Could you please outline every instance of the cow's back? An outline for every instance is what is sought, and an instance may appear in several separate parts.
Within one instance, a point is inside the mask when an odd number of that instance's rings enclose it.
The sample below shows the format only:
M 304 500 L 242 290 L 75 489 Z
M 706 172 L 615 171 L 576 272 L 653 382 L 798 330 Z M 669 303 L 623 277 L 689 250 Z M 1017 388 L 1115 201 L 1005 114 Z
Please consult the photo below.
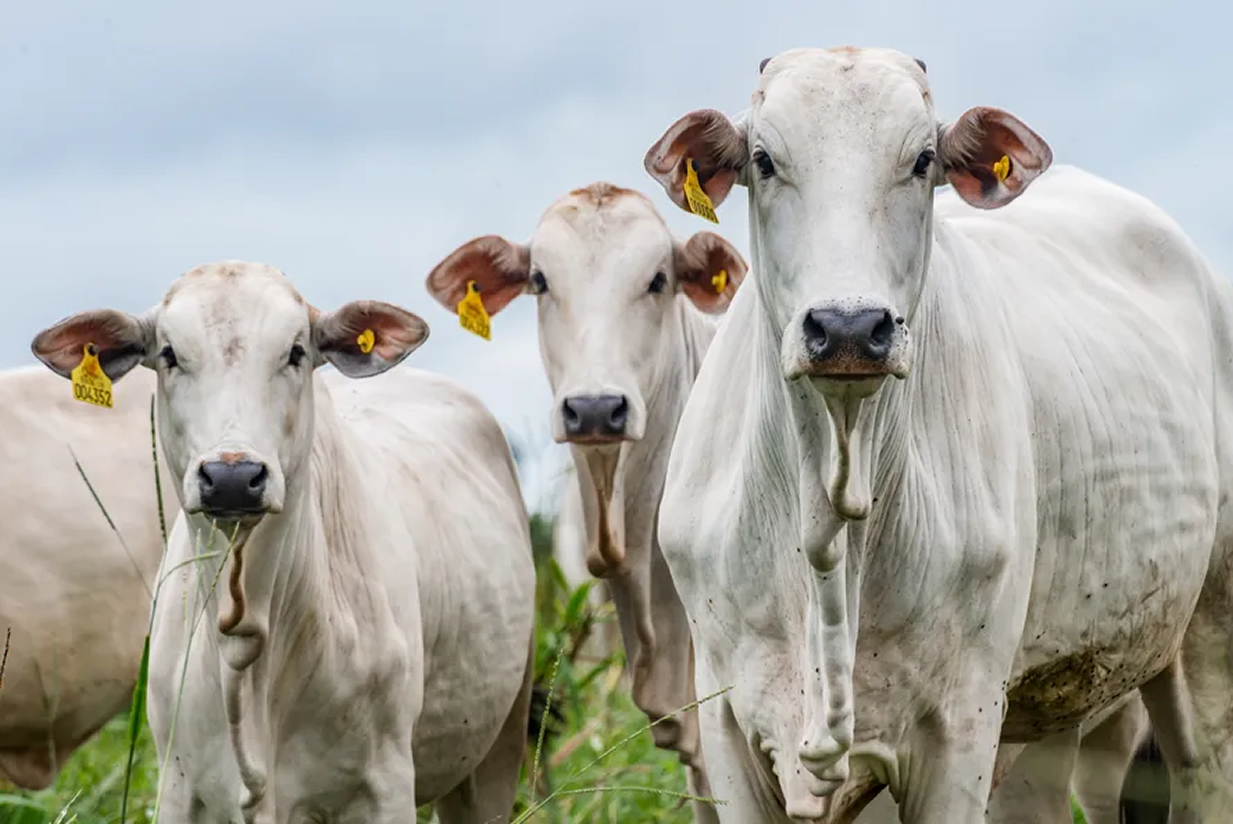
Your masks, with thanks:
M 94 407 L 74 400 L 69 382 L 40 366 L 10 370 L 0 375 L 0 519 L 5 528 L 0 550 L 0 631 L 12 627 L 12 640 L 0 703 L 0 766 L 18 784 L 41 787 L 55 776 L 48 762 L 48 721 L 53 719 L 58 760 L 62 762 L 84 739 L 128 705 L 138 669 L 152 591 L 162 551 L 150 433 L 150 401 L 156 382 L 150 371 L 140 368 L 115 385 L 113 409 Z M 164 470 L 162 495 L 169 525 L 179 507 L 175 490 Z M 128 547 L 117 538 L 74 464 L 74 454 Z
M 421 768 L 417 776 L 417 796 L 425 798 L 448 790 L 474 766 L 512 706 L 517 691 L 504 689 L 520 682 L 533 631 L 535 577 L 527 516 L 509 446 L 495 418 L 474 395 L 442 376 L 404 367 L 358 382 L 328 372 L 327 384 L 340 415 L 381 465 L 380 472 L 391 481 L 385 501 L 393 516 L 403 518 L 414 541 L 426 656 L 424 706 L 416 731 L 415 749 L 417 764 L 444 764 L 441 758 L 420 758 L 420 753 L 457 752 L 458 773 L 435 775 Z M 459 718 L 468 719 L 460 733 Z
M 1002 305 L 989 307 L 987 334 L 992 344 L 1015 347 L 1030 400 L 1031 437 L 1036 473 L 1038 534 L 1030 605 L 1010 691 L 1006 736 L 1038 735 L 1044 714 L 1057 726 L 1074 722 L 1164 666 L 1185 625 L 1170 616 L 1187 614 L 1207 569 L 1207 551 L 1213 543 L 1220 486 L 1215 425 L 1218 385 L 1212 378 L 1217 353 L 1212 320 L 1227 313 L 1211 296 L 1223 289 L 1179 227 L 1148 200 L 1077 169 L 1061 167 L 1042 175 L 1027 196 L 999 212 L 982 213 L 940 197 L 938 214 L 965 242 L 952 244 L 953 262 L 970 276 L 993 279 Z

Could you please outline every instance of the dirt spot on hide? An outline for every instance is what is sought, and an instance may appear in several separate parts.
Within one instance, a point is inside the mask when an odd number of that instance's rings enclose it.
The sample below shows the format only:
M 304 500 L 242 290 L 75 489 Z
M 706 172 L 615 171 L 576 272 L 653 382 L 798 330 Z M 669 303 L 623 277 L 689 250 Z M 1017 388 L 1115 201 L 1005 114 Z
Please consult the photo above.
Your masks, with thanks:
M 1104 661 L 1101 650 L 1090 649 L 1062 657 L 1026 671 L 1007 691 L 1007 714 L 1003 729 L 1003 740 L 1010 742 L 1027 742 L 1073 727 L 1094 710 L 1109 703 L 1135 686 L 1129 674 L 1111 669 Z

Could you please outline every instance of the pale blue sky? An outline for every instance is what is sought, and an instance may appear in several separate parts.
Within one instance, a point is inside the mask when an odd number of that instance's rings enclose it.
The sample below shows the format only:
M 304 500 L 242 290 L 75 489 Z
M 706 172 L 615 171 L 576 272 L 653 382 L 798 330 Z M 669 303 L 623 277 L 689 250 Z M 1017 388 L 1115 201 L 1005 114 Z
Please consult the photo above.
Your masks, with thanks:
M 238 257 L 271 263 L 285 270 L 309 300 L 325 308 L 355 298 L 389 299 L 423 315 L 434 331 L 414 364 L 450 375 L 478 393 L 507 426 L 546 437 L 549 397 L 535 338 L 533 301 L 520 300 L 496 319 L 490 344 L 468 334 L 423 291 L 425 273 L 445 254 L 474 235 L 495 232 L 524 240 L 551 199 L 569 189 L 603 178 L 647 192 L 682 236 L 706 225 L 672 206 L 640 167 L 644 151 L 678 115 L 706 105 L 734 113 L 746 107 L 761 59 L 795 46 L 871 45 L 897 47 L 925 60 L 941 117 L 953 117 L 974 104 L 996 105 L 1015 112 L 1051 142 L 1057 162 L 1078 164 L 1147 195 L 1173 214 L 1223 272 L 1233 271 L 1233 238 L 1228 197 L 1233 139 L 1233 52 L 1226 39 L 1233 13 L 1217 3 L 1078 2 L 822 3 L 621 2 L 598 5 L 531 0 L 520 3 L 291 2 L 180 4 L 139 0 L 102 4 L 77 0 L 8 4 L 0 16 L 0 242 L 5 269 L 0 290 L 10 321 L 0 328 L 0 367 L 31 362 L 28 343 L 37 330 L 74 311 L 105 305 L 137 312 L 156 302 L 178 273 L 206 261 Z M 745 198 L 739 193 L 720 208 L 720 231 L 746 251 Z M 548 472 L 529 479 L 535 499 Z

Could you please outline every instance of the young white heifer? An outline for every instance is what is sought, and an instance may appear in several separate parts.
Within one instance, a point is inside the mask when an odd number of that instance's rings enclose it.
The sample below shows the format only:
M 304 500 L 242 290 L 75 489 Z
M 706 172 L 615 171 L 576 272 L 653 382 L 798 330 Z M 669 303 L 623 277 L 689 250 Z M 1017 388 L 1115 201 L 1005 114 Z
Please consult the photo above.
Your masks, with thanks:
M 4 537 L 0 555 L 0 651 L 6 629 L 12 629 L 11 646 L 0 691 L 0 776 L 29 791 L 48 787 L 69 757 L 109 720 L 130 706 L 148 624 L 150 600 L 163 550 L 150 428 L 150 402 L 155 386 L 154 375 L 141 375 L 115 390 L 110 410 L 77 401 L 69 385 L 39 365 L 0 372 L 0 464 L 8 468 L 2 488 Z M 172 479 L 159 462 L 167 524 L 176 518 L 176 501 Z M 105 516 L 74 464 L 74 454 L 107 512 Z M 109 516 L 121 537 L 108 525 Z
M 1233 773 L 1233 655 L 1233 523 L 1228 505 L 1233 468 L 1233 287 L 1217 278 L 1177 224 L 1148 201 L 1077 169 L 1053 169 L 1048 145 L 1017 118 L 997 108 L 977 108 L 939 125 L 922 65 L 897 51 L 844 49 L 787 51 L 765 65 L 747 115 L 735 122 L 713 109 L 686 114 L 648 150 L 645 166 L 679 207 L 688 208 L 686 183 L 701 182 L 692 199 L 721 202 L 737 182 L 748 187 L 754 288 L 739 292 L 690 395 L 670 460 L 660 523 L 660 543 L 692 622 L 699 693 L 734 684 L 736 689 L 702 709 L 702 742 L 723 820 L 745 824 L 796 819 L 846 820 L 880 786 L 889 784 L 907 824 L 972 824 L 983 820 L 992 780 L 1025 741 L 1074 747 L 1082 722 L 1139 686 L 1171 772 L 1173 821 L 1220 821 Z M 934 188 L 949 181 L 955 193 L 934 203 Z
M 76 314 L 37 335 L 33 352 L 54 371 L 67 376 L 91 344 L 111 381 L 140 363 L 156 371 L 160 439 L 184 508 L 171 533 L 165 570 L 182 563 L 186 594 L 166 585 L 156 607 L 150 660 L 149 717 L 163 770 L 163 816 L 168 821 L 406 821 L 416 805 L 434 801 L 443 823 L 505 821 L 511 812 L 524 747 L 531 682 L 534 574 L 526 516 L 509 448 L 497 423 L 476 398 L 441 377 L 394 367 L 423 342 L 429 329 L 417 316 L 389 304 L 359 300 L 327 313 L 308 306 L 281 271 L 263 265 L 231 261 L 197 268 L 179 279 L 158 305 L 140 318 L 108 309 Z M 329 361 L 338 372 L 318 376 L 315 369 Z
M 717 326 L 712 316 L 726 311 L 746 272 L 746 262 L 731 244 L 712 232 L 699 232 L 683 242 L 675 238 L 648 199 L 637 192 L 599 182 L 563 196 L 544 213 L 528 245 L 493 236 L 478 237 L 452 252 L 427 276 L 427 289 L 442 305 L 455 312 L 473 283 L 488 315 L 493 315 L 522 293 L 537 297 L 541 356 L 555 395 L 551 424 L 555 441 L 571 444 L 587 529 L 587 565 L 592 574 L 607 581 L 617 611 L 631 673 L 633 701 L 653 720 L 694 701 L 692 648 L 686 617 L 656 540 L 656 525 L 669 448 L 688 394 Z M 677 751 L 690 769 L 691 789 L 700 796 L 710 794 L 698 742 L 696 710 L 659 724 L 652 730 L 657 746 Z M 699 816 L 713 817 L 711 805 L 698 805 Z

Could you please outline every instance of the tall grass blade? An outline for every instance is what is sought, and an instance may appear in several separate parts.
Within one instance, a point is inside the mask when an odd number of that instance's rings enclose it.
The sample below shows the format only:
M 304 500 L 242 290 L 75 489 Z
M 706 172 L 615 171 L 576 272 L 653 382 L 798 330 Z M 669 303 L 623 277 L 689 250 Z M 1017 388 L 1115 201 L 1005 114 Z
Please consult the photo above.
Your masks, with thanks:
M 168 537 L 159 469 L 159 460 L 155 421 L 155 397 L 152 393 L 150 401 L 150 427 L 155 486 L 160 527 L 164 548 L 166 549 Z
M 150 643 L 150 636 L 147 632 L 144 643 L 137 683 L 134 689 L 130 710 L 128 736 L 129 744 L 127 760 L 125 769 L 121 805 L 120 824 L 125 824 L 134 758 L 141 729 L 145 710 L 144 706 L 148 678 Z
M 2 689 L 5 669 L 7 664 L 7 660 L 10 649 L 11 637 L 11 627 L 7 627 L 6 631 L 4 648 L 2 657 L 0 657 L 0 689 Z

